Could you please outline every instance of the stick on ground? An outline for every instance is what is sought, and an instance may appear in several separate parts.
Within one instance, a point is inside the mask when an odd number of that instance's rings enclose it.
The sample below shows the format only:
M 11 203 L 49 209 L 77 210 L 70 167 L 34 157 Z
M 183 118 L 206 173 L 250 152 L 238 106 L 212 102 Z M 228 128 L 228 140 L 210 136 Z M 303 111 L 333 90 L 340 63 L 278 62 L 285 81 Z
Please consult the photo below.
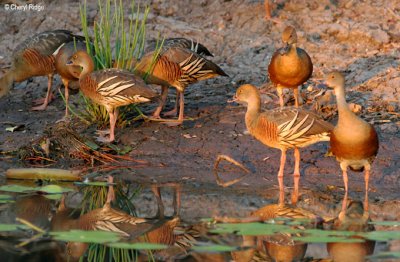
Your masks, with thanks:
M 246 175 L 250 173 L 250 171 L 240 163 L 235 160 L 232 158 L 226 155 L 218 155 L 216 160 L 214 164 L 214 174 L 216 178 L 216 181 L 219 186 L 226 187 L 230 186 L 242 180 Z M 227 161 L 237 166 L 241 169 L 247 173 L 239 178 L 224 182 L 219 176 L 218 171 L 219 163 L 223 160 Z

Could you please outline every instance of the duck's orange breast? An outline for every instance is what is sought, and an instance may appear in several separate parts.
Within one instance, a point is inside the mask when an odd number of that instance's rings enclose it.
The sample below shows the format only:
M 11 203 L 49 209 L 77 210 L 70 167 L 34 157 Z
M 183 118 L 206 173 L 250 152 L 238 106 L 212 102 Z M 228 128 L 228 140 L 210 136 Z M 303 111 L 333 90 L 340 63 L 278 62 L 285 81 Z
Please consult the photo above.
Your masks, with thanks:
M 268 70 L 270 78 L 273 83 L 281 85 L 287 87 L 296 87 L 302 84 L 309 79 L 312 74 L 313 68 L 312 64 L 311 59 L 307 53 L 303 49 L 297 48 L 297 51 L 288 53 L 282 55 L 278 50 L 273 56 L 269 65 Z
M 377 155 L 379 146 L 378 136 L 374 128 L 370 126 L 367 136 L 363 139 L 346 139 L 341 138 L 335 130 L 331 134 L 330 139 L 331 151 L 336 157 L 345 159 L 350 160 L 357 160 L 368 159 Z

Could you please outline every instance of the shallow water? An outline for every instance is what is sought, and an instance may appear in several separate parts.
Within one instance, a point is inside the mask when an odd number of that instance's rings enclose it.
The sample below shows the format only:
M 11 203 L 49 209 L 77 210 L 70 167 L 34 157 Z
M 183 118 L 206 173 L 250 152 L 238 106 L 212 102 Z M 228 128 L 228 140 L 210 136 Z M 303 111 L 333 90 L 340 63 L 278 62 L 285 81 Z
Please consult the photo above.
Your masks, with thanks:
M 298 207 L 287 206 L 284 211 L 275 209 L 276 198 L 265 198 L 255 195 L 245 195 L 240 192 L 188 182 L 180 185 L 172 183 L 155 186 L 150 184 L 124 183 L 117 181 L 115 186 L 116 200 L 112 206 L 125 211 L 136 217 L 148 218 L 146 223 L 133 226 L 122 225 L 121 221 L 115 222 L 116 227 L 130 234 L 121 238 L 121 234 L 99 235 L 98 230 L 91 236 L 81 230 L 73 233 L 48 233 L 80 229 L 71 221 L 78 219 L 93 209 L 102 207 L 107 197 L 107 184 L 102 182 L 88 186 L 81 183 L 59 183 L 57 187 L 51 187 L 24 181 L 8 180 L 7 185 L 1 187 L 1 210 L 0 221 L 2 261 L 26 261 L 28 256 L 30 261 L 74 261 L 67 253 L 76 252 L 76 260 L 105 261 L 167 261 L 230 261 L 234 258 L 238 261 L 272 261 L 270 256 L 286 256 L 280 261 L 316 261 L 344 253 L 349 261 L 364 261 L 366 254 L 371 255 L 370 260 L 389 261 L 388 256 L 398 258 L 399 253 L 385 254 L 400 239 L 399 222 L 358 220 L 346 220 L 347 225 L 331 230 L 340 210 L 323 200 L 318 204 L 314 202 L 308 206 L 303 203 Z M 251 213 L 261 209 L 272 210 L 273 217 L 255 222 Z M 65 204 L 69 214 L 74 210 L 73 217 L 63 217 L 60 205 L 60 195 L 53 192 L 65 192 Z M 79 241 L 102 243 L 97 245 L 67 245 Z M 298 212 L 316 217 L 306 219 L 297 217 Z M 327 250 L 327 242 L 335 242 L 330 255 Z M 160 189 L 162 201 L 158 207 L 156 195 Z M 158 208 L 164 209 L 165 217 L 161 219 L 157 212 Z M 111 231 L 116 228 L 102 225 L 104 230 Z M 296 259 L 287 255 L 293 251 L 298 255 Z M 357 256 L 349 258 L 346 253 L 350 251 Z M 139 243 L 150 242 L 157 245 L 148 246 Z M 344 232 L 348 228 L 361 232 Z M 373 249 L 365 243 L 373 244 L 377 240 Z M 104 246 L 115 246 L 112 251 Z M 375 228 L 372 232 L 364 232 L 371 230 L 372 223 Z M 346 242 L 345 246 L 340 246 L 339 242 Z M 104 217 L 105 222 L 113 219 Z

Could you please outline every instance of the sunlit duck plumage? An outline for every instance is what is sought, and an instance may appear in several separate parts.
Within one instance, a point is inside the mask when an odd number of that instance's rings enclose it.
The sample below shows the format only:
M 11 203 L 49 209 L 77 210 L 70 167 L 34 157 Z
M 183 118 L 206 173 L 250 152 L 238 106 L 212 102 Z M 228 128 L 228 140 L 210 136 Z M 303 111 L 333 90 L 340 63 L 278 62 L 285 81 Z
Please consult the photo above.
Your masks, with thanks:
M 228 76 L 219 66 L 193 51 L 185 48 L 174 46 L 160 52 L 154 60 L 155 51 L 145 54 L 137 63 L 135 70 L 139 75 L 145 76 L 148 71 L 150 75 L 145 79 L 148 83 L 162 86 L 161 102 L 153 114 L 153 118 L 159 118 L 162 109 L 165 103 L 169 86 L 175 87 L 177 91 L 177 98 L 174 110 L 167 113 L 164 115 L 176 115 L 179 100 L 179 116 L 176 122 L 178 124 L 182 123 L 184 116 L 184 92 L 187 86 L 196 82 L 218 76 Z
M 261 112 L 261 101 L 258 89 L 252 85 L 246 84 L 238 88 L 234 100 L 239 102 L 243 102 L 247 104 L 247 110 L 245 116 L 245 123 L 247 128 L 251 135 L 264 144 L 270 147 L 280 149 L 282 153 L 281 155 L 280 168 L 278 173 L 278 177 L 280 192 L 280 201 L 282 204 L 284 195 L 283 184 L 283 173 L 286 160 L 286 151 L 292 147 L 294 150 L 295 161 L 294 178 L 294 193 L 292 199 L 293 204 L 297 202 L 298 194 L 298 187 L 300 176 L 300 155 L 299 148 L 305 147 L 321 141 L 329 141 L 329 136 L 333 126 L 314 113 L 298 108 L 282 108 Z
M 72 81 L 78 81 L 81 71 L 81 66 L 71 66 L 67 65 L 68 62 L 71 56 L 79 50 L 86 51 L 86 43 L 82 41 L 72 41 L 65 44 L 60 48 L 55 57 L 55 65 L 56 71 L 60 76 L 63 84 L 65 88 L 65 100 L 66 106 L 65 113 L 65 117 L 68 117 L 68 113 L 69 91 L 69 83 Z
M 285 45 L 286 46 L 279 49 L 274 53 L 269 65 L 268 70 L 269 76 L 272 82 L 276 85 L 280 101 L 280 106 L 283 107 L 284 103 L 282 91 L 282 88 L 291 88 L 294 90 L 295 106 L 299 107 L 299 97 L 298 86 L 304 83 L 311 77 L 313 70 L 313 65 L 310 57 L 305 50 L 297 47 L 297 34 L 294 27 L 289 26 L 283 31 L 282 40 Z
M 84 51 L 77 51 L 70 59 L 67 65 L 79 66 L 83 68 L 79 78 L 80 89 L 84 95 L 88 97 L 96 103 L 105 106 L 110 116 L 110 135 L 109 139 L 104 141 L 110 142 L 115 140 L 114 130 L 118 115 L 118 107 L 135 103 L 141 103 L 159 99 L 157 93 L 150 89 L 141 78 L 128 71 L 117 69 L 105 69 L 93 72 L 94 68 L 94 64 L 92 58 Z
M 193 40 L 180 37 L 176 38 L 167 38 L 163 40 L 165 41 L 150 40 L 147 44 L 145 49 L 145 53 L 151 52 L 156 50 L 158 46 L 162 43 L 162 48 L 164 51 L 172 47 L 179 47 L 191 50 L 191 51 L 195 52 L 200 55 L 205 56 L 213 56 L 213 54 L 202 44 Z
M 345 80 L 342 74 L 338 72 L 332 72 L 326 76 L 326 83 L 329 87 L 333 88 L 336 96 L 339 117 L 338 122 L 331 134 L 330 141 L 331 151 L 335 156 L 341 167 L 345 186 L 345 193 L 348 194 L 348 186 L 347 167 L 355 171 L 365 171 L 365 199 L 364 208 L 368 211 L 368 198 L 369 178 L 371 166 L 378 152 L 379 146 L 379 141 L 377 133 L 372 125 L 361 119 L 350 110 L 345 97 Z
M 16 47 L 12 55 L 12 64 L 11 68 L 0 80 L 0 97 L 6 95 L 14 82 L 21 82 L 35 76 L 48 76 L 48 84 L 47 93 L 42 104 L 39 106 L 31 108 L 34 110 L 45 110 L 51 99 L 51 90 L 54 74 L 56 73 L 55 60 L 55 56 L 62 45 L 75 39 L 78 40 L 83 40 L 83 37 L 74 35 L 72 32 L 65 30 L 55 30 L 51 31 L 46 31 L 35 35 L 27 39 Z

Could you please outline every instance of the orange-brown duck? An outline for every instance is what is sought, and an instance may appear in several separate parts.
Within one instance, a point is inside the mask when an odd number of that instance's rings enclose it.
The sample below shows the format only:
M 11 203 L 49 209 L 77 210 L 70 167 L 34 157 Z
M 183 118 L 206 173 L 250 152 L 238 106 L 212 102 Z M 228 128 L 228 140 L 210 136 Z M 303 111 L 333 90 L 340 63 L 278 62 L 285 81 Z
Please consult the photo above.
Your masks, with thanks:
M 81 41 L 73 41 L 68 43 L 67 43 L 60 48 L 55 57 L 55 67 L 57 72 L 60 76 L 63 84 L 65 88 L 65 100 L 66 106 L 65 113 L 65 117 L 68 117 L 68 112 L 69 90 L 69 81 L 75 81 L 79 80 L 79 75 L 80 77 L 81 70 L 80 66 L 68 66 L 67 64 L 71 56 L 75 53 L 80 50 L 85 51 L 86 49 L 86 44 Z
M 153 118 L 160 118 L 160 114 L 167 97 L 168 87 L 171 86 L 175 87 L 177 91 L 177 97 L 175 107 L 173 110 L 164 115 L 176 115 L 179 101 L 179 116 L 175 123 L 178 124 L 182 123 L 184 116 L 184 92 L 187 86 L 196 82 L 218 76 L 227 76 L 227 74 L 218 66 L 195 52 L 185 48 L 179 47 L 171 47 L 162 51 L 153 62 L 154 52 L 146 53 L 137 64 L 134 71 L 143 76 L 149 71 L 149 75 L 146 80 L 148 83 L 162 86 L 161 102 L 153 114 Z
M 247 103 L 247 110 L 245 116 L 245 122 L 248 130 L 257 140 L 270 147 L 276 148 L 281 150 L 280 168 L 278 173 L 278 177 L 280 192 L 280 203 L 283 203 L 284 197 L 283 177 L 284 171 L 284 167 L 286 160 L 286 150 L 294 148 L 295 163 L 294 174 L 294 193 L 292 197 L 292 202 L 296 204 L 298 197 L 298 191 L 300 175 L 300 155 L 299 148 L 305 147 L 321 141 L 329 141 L 330 131 L 334 128 L 331 124 L 325 121 L 320 117 L 312 112 L 297 108 L 283 108 L 261 112 L 261 101 L 258 89 L 252 85 L 247 84 L 239 87 L 234 98 L 237 101 Z
M 198 42 L 189 39 L 183 38 L 168 38 L 163 41 L 162 50 L 166 50 L 172 47 L 179 47 L 183 48 L 188 49 L 195 52 L 200 55 L 205 56 L 213 56 L 213 55 L 205 46 Z M 147 44 L 146 46 L 145 53 L 151 52 L 157 49 L 157 40 L 150 40 Z
M 54 30 L 52 31 L 46 31 L 35 35 L 27 39 L 16 47 L 12 55 L 12 64 L 11 68 L 0 80 L 0 97 L 6 95 L 14 82 L 21 82 L 31 77 L 38 76 L 48 76 L 48 84 L 47 93 L 41 106 L 31 108 L 34 110 L 45 110 L 51 99 L 51 90 L 53 77 L 56 72 L 55 63 L 55 55 L 60 47 L 65 43 L 73 41 L 74 39 L 83 40 L 83 37 L 72 34 L 72 32 L 65 30 Z
M 342 210 L 339 215 L 334 221 L 331 229 L 341 231 L 366 232 L 374 231 L 375 229 L 371 222 L 368 211 L 364 210 L 363 203 L 360 201 L 351 201 L 345 211 Z M 363 242 L 351 243 L 335 242 L 327 243 L 327 249 L 333 261 L 354 262 L 361 262 L 366 260 L 366 256 L 374 254 L 375 241 L 370 240 L 366 240 Z
M 301 85 L 311 77 L 313 70 L 313 65 L 311 59 L 305 50 L 297 47 L 297 34 L 295 28 L 289 26 L 283 31 L 282 40 L 285 46 L 276 51 L 273 56 L 268 67 L 269 76 L 272 82 L 276 85 L 278 94 L 280 99 L 280 105 L 282 108 L 284 104 L 283 95 L 283 88 L 292 88 L 294 92 L 295 106 L 299 107 L 299 93 L 298 86 Z
M 109 139 L 98 138 L 99 140 L 109 142 L 114 141 L 115 138 L 114 131 L 118 115 L 118 107 L 135 103 L 139 103 L 148 102 L 152 100 L 158 99 L 158 95 L 146 85 L 141 78 L 127 71 L 118 69 L 105 69 L 93 72 L 94 68 L 94 64 L 92 58 L 84 51 L 77 51 L 70 59 L 67 65 L 79 66 L 83 69 L 79 78 L 80 88 L 83 94 L 91 99 L 96 103 L 105 106 L 110 116 L 110 134 Z
M 340 164 L 342 170 L 346 197 L 348 193 L 348 184 L 347 167 L 354 171 L 365 171 L 365 209 L 368 210 L 368 196 L 369 180 L 371 165 L 377 155 L 379 147 L 379 142 L 377 134 L 373 126 L 360 118 L 350 110 L 345 98 L 345 80 L 343 76 L 340 72 L 332 72 L 326 76 L 326 83 L 329 87 L 333 88 L 336 96 L 339 117 L 338 122 L 331 134 L 330 140 L 331 152 L 335 155 L 337 160 Z M 341 207 L 344 211 L 345 206 Z

